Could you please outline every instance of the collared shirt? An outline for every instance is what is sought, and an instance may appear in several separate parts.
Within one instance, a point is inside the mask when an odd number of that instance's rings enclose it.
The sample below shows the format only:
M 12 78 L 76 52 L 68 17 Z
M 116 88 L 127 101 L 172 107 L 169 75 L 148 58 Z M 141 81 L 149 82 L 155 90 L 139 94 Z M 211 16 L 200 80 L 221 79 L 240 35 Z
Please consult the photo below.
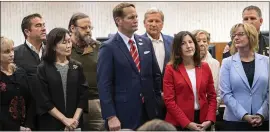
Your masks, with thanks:
M 204 60 L 203 61 L 208 63 L 209 66 L 211 70 L 213 78 L 215 90 L 216 90 L 217 98 L 217 106 L 218 108 L 221 102 L 220 93 L 219 85 L 218 87 L 219 82 L 219 78 L 220 64 L 217 60 L 213 58 L 211 54 L 210 55 L 209 51 L 207 51 L 207 54 Z
M 119 31 L 118 32 L 119 34 L 124 41 L 124 42 L 126 45 L 129 51 L 130 51 L 130 44 L 128 42 L 130 39 L 133 40 L 135 46 L 138 52 L 139 53 L 136 43 L 134 36 L 134 33 L 131 38 L 130 38 L 123 34 Z
M 39 52 L 38 51 L 31 43 L 26 40 L 26 43 L 29 48 L 39 55 L 39 59 L 41 59 L 44 47 L 44 46 L 43 42 Z
M 162 35 L 160 33 L 160 36 L 158 40 L 154 39 L 147 33 L 148 36 L 152 42 L 155 53 L 158 63 L 161 73 L 163 70 L 164 65 L 165 53 L 164 43 Z

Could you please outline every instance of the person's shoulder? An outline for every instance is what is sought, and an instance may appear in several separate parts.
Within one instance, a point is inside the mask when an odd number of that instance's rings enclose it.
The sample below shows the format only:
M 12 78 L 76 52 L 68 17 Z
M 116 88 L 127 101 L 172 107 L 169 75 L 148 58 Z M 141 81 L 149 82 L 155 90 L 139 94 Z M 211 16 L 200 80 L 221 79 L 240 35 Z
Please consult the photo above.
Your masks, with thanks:
M 173 40 L 173 37 L 169 35 L 165 34 L 162 33 L 163 37 Z
M 82 63 L 74 59 L 70 59 L 70 61 L 69 59 L 70 63 L 73 67 L 73 68 L 77 69 L 74 67 L 78 67 L 81 68 L 82 67 Z
M 261 59 L 266 60 L 264 61 L 269 61 L 269 57 L 267 56 L 256 53 L 257 56 Z
M 21 44 L 17 46 L 13 49 L 16 51 L 19 51 L 25 48 L 25 44 Z
M 15 73 L 16 74 L 26 75 L 27 74 L 26 70 L 19 66 L 14 65 Z

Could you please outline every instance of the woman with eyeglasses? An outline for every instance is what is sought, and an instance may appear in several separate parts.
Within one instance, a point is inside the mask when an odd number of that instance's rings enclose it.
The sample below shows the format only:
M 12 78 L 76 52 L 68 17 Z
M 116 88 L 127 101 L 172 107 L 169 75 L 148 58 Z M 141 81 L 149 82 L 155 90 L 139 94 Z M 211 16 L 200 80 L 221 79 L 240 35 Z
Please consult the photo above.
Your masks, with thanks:
M 83 110 L 87 109 L 87 94 L 88 85 L 85 78 L 81 64 L 78 62 L 69 58 L 71 51 L 72 45 L 69 33 L 66 29 L 62 28 L 55 28 L 50 31 L 47 38 L 47 42 L 45 52 L 42 63 L 38 66 L 37 71 L 37 79 L 39 83 L 37 95 L 36 97 L 38 109 L 37 110 L 39 115 L 38 120 L 38 130 L 42 130 L 46 131 L 51 130 L 75 130 L 78 128 L 83 128 L 83 123 L 82 116 Z
M 223 59 L 221 67 L 220 76 L 220 86 L 221 96 L 226 106 L 223 118 L 225 119 L 224 131 L 230 131 L 228 130 L 239 131 L 246 131 L 250 130 L 254 131 L 259 130 L 269 130 L 269 105 L 268 101 L 269 99 L 268 95 L 269 83 L 269 57 L 261 55 L 256 52 L 258 48 L 258 33 L 256 29 L 253 25 L 240 23 L 233 26 L 230 32 L 231 34 L 232 44 L 230 52 L 233 55 L 227 58 Z
M 31 131 L 33 124 L 31 121 L 33 117 L 30 111 L 32 107 L 30 107 L 32 98 L 30 91 L 31 91 L 28 84 L 26 72 L 22 68 L 16 67 L 13 62 L 14 58 L 14 43 L 12 40 L 5 37 L 1 37 L 1 46 L 0 44 L 1 55 L 0 53 L 1 58 L 0 85 L 0 101 L 1 105 L 0 110 L 0 131 Z

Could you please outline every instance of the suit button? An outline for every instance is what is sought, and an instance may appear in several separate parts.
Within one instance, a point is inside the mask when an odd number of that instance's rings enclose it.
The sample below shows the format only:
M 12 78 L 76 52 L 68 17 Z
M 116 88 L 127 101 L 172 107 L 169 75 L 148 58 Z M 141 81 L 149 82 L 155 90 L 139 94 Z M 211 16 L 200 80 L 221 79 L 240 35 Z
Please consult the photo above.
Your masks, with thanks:
M 252 93 L 250 93 L 250 96 L 252 96 Z

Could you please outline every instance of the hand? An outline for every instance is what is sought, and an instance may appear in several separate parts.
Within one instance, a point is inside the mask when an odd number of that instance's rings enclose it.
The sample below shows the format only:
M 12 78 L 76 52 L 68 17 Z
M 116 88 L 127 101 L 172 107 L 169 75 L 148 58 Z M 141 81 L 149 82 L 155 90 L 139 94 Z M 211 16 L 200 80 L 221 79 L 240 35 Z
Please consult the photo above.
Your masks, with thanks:
M 250 115 L 246 114 L 243 118 L 243 120 L 244 120 L 253 125 L 255 122 L 256 116 L 252 115 Z
M 229 51 L 230 49 L 229 45 L 227 44 L 224 48 L 223 53 L 225 53 Z
M 195 122 L 190 122 L 187 126 L 187 128 L 194 131 L 198 131 L 202 130 L 203 126 L 201 124 L 193 123 Z
M 79 122 L 75 119 L 71 118 L 64 118 L 62 121 L 65 126 L 68 127 L 69 130 L 73 130 L 77 127 Z
M 201 125 L 203 126 L 202 130 L 206 130 L 207 128 L 211 127 L 212 123 L 211 121 L 204 121 Z
M 26 127 L 20 126 L 20 131 L 26 131 L 30 132 L 31 130 L 31 129 Z
M 110 132 L 111 131 L 119 131 L 121 128 L 121 124 L 119 120 L 116 116 L 112 116 L 114 117 L 110 117 L 108 120 L 108 124 Z
M 261 116 L 259 115 L 254 115 L 255 117 L 254 121 L 255 120 L 254 124 L 252 124 L 252 127 L 257 127 L 262 125 L 263 120 Z

